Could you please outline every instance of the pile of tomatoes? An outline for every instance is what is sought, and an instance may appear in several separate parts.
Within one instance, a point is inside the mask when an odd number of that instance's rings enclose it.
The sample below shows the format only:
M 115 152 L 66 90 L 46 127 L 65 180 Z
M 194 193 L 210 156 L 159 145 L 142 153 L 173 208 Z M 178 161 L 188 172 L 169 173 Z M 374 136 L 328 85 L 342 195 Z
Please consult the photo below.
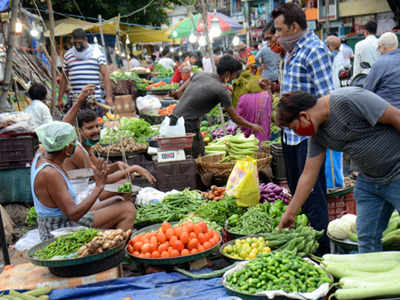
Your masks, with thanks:
M 143 258 L 170 258 L 196 254 L 212 248 L 220 242 L 220 236 L 215 230 L 208 228 L 205 222 L 194 223 L 187 221 L 182 224 L 172 227 L 170 223 L 164 222 L 157 232 L 151 232 L 134 236 L 129 242 L 127 249 L 131 255 Z

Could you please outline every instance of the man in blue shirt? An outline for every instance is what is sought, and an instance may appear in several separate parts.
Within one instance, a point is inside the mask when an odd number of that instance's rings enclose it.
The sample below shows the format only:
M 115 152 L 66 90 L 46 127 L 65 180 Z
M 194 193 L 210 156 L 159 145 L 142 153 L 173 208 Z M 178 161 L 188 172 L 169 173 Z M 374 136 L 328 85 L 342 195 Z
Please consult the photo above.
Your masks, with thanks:
M 389 32 L 385 32 L 378 40 L 378 49 L 382 54 L 374 64 L 365 82 L 364 88 L 370 90 L 383 98 L 396 108 L 400 108 L 400 49 L 398 49 L 398 39 L 395 33 Z
M 269 42 L 273 35 L 275 34 L 275 30 L 271 21 L 266 27 L 266 28 L 263 32 L 263 38 L 268 42 L 265 46 L 259 50 L 255 57 L 256 62 L 261 62 L 262 70 L 262 77 L 271 81 L 277 81 L 279 77 L 278 65 L 280 56 L 276 53 L 271 50 L 269 46 Z
M 283 73 L 283 79 L 281 83 L 281 93 L 288 93 L 295 90 L 307 92 L 316 96 L 321 97 L 329 93 L 333 89 L 332 72 L 332 57 L 326 45 L 311 31 L 307 31 L 307 23 L 304 11 L 298 5 L 291 3 L 285 3 L 273 11 L 272 14 L 279 44 L 287 51 Z M 288 184 L 292 194 L 295 192 L 299 178 L 304 168 L 307 152 L 307 138 L 298 135 L 292 130 L 288 128 L 284 128 L 282 142 L 287 174 Z M 327 204 L 326 187 L 326 181 L 324 168 L 322 168 L 312 192 L 302 207 L 303 212 L 307 215 L 313 227 L 318 230 L 326 230 L 329 221 Z M 326 235 L 320 241 L 320 252 L 324 253 L 329 251 L 329 241 Z M 295 214 L 296 212 L 287 211 L 288 214 Z

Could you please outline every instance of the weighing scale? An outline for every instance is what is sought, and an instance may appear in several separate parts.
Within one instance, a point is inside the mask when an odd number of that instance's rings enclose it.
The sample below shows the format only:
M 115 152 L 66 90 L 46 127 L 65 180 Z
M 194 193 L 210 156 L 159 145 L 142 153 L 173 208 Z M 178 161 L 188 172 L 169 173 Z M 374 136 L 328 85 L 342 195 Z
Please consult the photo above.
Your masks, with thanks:
M 179 161 L 186 160 L 186 156 L 184 150 L 182 149 L 178 150 L 170 150 L 164 151 L 158 150 L 157 153 L 157 158 L 158 162 L 166 162 Z

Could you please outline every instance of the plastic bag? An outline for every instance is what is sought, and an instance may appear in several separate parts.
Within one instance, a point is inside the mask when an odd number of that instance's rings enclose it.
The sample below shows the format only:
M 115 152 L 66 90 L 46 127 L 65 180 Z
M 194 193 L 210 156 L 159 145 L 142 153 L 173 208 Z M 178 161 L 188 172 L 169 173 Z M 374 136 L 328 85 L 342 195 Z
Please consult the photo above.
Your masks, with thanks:
M 159 99 L 156 97 L 151 95 L 147 95 L 143 97 L 138 97 L 136 100 L 136 105 L 138 110 L 140 114 L 149 115 L 158 115 L 159 111 L 161 107 L 161 103 Z
M 228 179 L 226 190 L 226 193 L 230 196 L 234 196 L 237 200 L 237 204 L 244 207 L 253 206 L 259 203 L 260 198 L 258 173 L 256 160 L 248 156 L 247 160 L 238 160 L 235 165 Z
M 186 134 L 184 118 L 182 117 L 179 118 L 175 126 L 171 125 L 170 124 L 170 119 L 169 117 L 165 117 L 161 124 L 160 129 L 160 137 L 170 137 L 185 136 Z
M 146 187 L 146 188 L 141 189 L 136 197 L 136 203 L 140 205 L 146 205 L 152 203 L 156 203 L 162 201 L 166 194 L 154 188 L 150 187 Z
M 325 166 L 326 181 L 328 189 L 333 189 L 340 188 L 344 187 L 343 161 L 343 153 L 335 151 L 328 149 L 326 153 Z
M 24 234 L 16 243 L 15 246 L 16 250 L 21 252 L 30 249 L 41 242 L 39 231 L 38 229 L 33 229 Z
M 4 123 L 8 121 L 9 121 L 13 122 L 8 126 L 2 129 L 0 129 L 0 134 L 11 132 L 32 132 L 34 129 L 34 124 L 32 120 L 32 115 L 27 113 L 19 112 L 14 112 L 12 113 L 0 113 L 0 123 Z

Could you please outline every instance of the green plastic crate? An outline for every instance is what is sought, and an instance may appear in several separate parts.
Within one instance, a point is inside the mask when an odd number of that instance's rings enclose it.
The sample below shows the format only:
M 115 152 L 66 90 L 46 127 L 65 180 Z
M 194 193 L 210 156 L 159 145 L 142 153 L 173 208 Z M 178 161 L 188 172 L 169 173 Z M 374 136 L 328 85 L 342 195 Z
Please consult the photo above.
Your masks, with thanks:
M 0 198 L 0 204 L 17 203 L 33 203 L 31 191 L 30 180 L 30 168 L 17 168 L 19 169 L 0 170 L 0 191 L 1 189 Z

